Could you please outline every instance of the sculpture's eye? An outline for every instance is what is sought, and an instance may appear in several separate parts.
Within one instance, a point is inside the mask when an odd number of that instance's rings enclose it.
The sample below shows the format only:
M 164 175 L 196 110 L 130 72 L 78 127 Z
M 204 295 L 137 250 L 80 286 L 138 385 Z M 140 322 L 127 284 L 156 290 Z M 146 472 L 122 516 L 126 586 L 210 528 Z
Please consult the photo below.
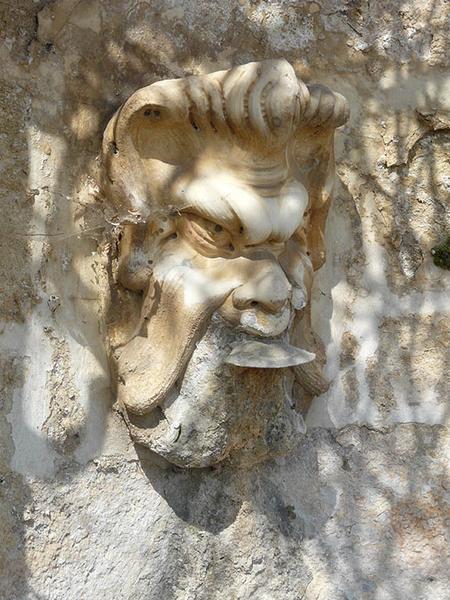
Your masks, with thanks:
M 194 227 L 196 227 L 201 233 L 206 234 L 214 240 L 229 239 L 230 235 L 228 231 L 221 225 L 200 217 L 196 217 L 193 221 Z
M 215 255 L 228 254 L 234 251 L 231 234 L 226 228 L 219 224 L 199 216 L 192 214 L 186 214 L 183 220 L 183 232 L 186 238 L 198 249 L 202 252 L 208 255 Z

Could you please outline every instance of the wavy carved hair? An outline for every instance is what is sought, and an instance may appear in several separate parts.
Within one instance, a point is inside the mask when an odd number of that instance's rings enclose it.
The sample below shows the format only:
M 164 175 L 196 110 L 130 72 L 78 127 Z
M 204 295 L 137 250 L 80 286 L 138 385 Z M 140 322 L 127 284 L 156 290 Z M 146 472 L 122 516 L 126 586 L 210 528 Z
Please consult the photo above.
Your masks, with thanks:
M 169 177 L 174 170 L 194 163 L 205 155 L 216 158 L 217 163 L 231 168 L 256 187 L 262 196 L 270 194 L 274 187 L 291 177 L 301 181 L 308 191 L 310 200 L 310 243 L 318 249 L 313 262 L 316 269 L 323 260 L 323 229 L 334 180 L 333 134 L 335 129 L 348 120 L 348 106 L 344 97 L 319 84 L 307 85 L 297 78 L 293 68 L 287 61 L 281 59 L 250 63 L 210 74 L 157 82 L 135 92 L 117 111 L 106 128 L 103 143 L 103 193 L 113 204 L 124 222 L 145 222 L 155 210 L 160 209 L 161 197 L 156 191 L 161 177 Z

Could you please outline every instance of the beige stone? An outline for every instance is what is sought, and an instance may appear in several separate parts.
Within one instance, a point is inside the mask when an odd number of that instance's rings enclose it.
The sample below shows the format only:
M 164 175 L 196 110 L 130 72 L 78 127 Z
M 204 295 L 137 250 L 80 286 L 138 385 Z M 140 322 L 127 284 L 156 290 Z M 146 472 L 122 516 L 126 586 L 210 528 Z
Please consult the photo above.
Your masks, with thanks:
M 267 458 L 292 445 L 297 427 L 280 424 L 301 418 L 292 411 L 292 377 L 281 370 L 294 366 L 295 392 L 315 396 L 327 388 L 321 369 L 321 343 L 310 330 L 310 292 L 314 270 L 320 268 L 325 260 L 324 227 L 334 185 L 334 130 L 349 118 L 345 98 L 320 85 L 305 85 L 285 60 L 268 60 L 196 77 L 158 82 L 135 92 L 108 123 L 103 142 L 103 194 L 106 202 L 113 204 L 122 231 L 118 245 L 117 282 L 132 294 L 142 294 L 142 301 L 127 338 L 112 346 L 118 380 L 118 403 L 126 412 L 133 438 L 182 466 L 208 466 L 238 451 L 251 456 L 252 436 L 276 428 L 287 428 L 287 433 L 267 443 Z M 252 390 L 256 394 L 262 369 L 279 369 L 273 383 L 283 396 L 277 412 L 261 398 L 253 429 L 239 431 L 239 420 L 247 421 L 245 396 L 240 395 L 232 381 L 242 379 L 242 368 L 251 369 L 247 377 L 255 380 Z M 210 320 L 223 319 L 229 351 L 218 371 L 213 355 L 227 350 L 211 345 L 209 358 L 196 367 L 198 347 Z M 211 377 L 221 372 L 235 393 L 212 389 Z M 218 430 L 215 414 L 228 414 Z M 143 420 L 158 407 L 157 420 Z M 185 390 L 196 379 L 195 392 Z M 264 397 L 271 396 L 271 389 L 264 389 Z M 121 307 L 117 311 L 120 329 Z M 133 414 L 141 418 L 133 423 Z
M 0 171 L 1 216 L 0 223 L 0 598 L 10 600 L 150 599 L 189 600 L 447 600 L 449 590 L 446 520 L 448 513 L 448 352 L 443 344 L 448 307 L 449 272 L 435 265 L 429 252 L 448 238 L 449 140 L 443 117 L 450 110 L 448 4 L 443 0 L 316 1 L 321 11 L 310 13 L 311 3 L 291 0 L 88 0 L 4 0 L 0 5 Z M 119 233 L 113 211 L 101 198 L 98 183 L 102 134 L 113 113 L 137 90 L 162 80 L 206 74 L 266 58 L 285 58 L 304 83 L 319 82 L 346 97 L 351 109 L 350 120 L 335 133 L 336 185 L 325 228 L 326 262 L 315 272 L 311 295 L 313 334 L 323 340 L 322 370 L 330 387 L 310 402 L 302 387 L 296 403 L 308 426 L 306 434 L 295 434 L 298 445 L 285 456 L 242 469 L 225 461 L 213 468 L 185 469 L 170 466 L 132 441 L 122 416 L 112 409 L 114 376 L 105 352 L 107 337 L 119 345 L 142 302 L 141 295 L 117 285 L 114 255 Z M 257 380 L 243 372 L 240 389 L 248 401 L 235 426 L 258 436 L 254 421 L 265 388 L 273 389 L 276 370 L 266 369 Z M 196 365 L 217 355 L 216 321 L 202 339 Z M 211 390 L 232 395 L 234 382 L 218 376 L 210 381 Z M 264 444 L 250 449 L 249 460 L 265 452 Z M 266 398 L 277 409 L 282 393 Z M 116 315 L 122 314 L 124 328 L 118 329 Z M 108 305 L 118 308 L 111 322 Z M 170 436 L 178 435 L 176 419 Z

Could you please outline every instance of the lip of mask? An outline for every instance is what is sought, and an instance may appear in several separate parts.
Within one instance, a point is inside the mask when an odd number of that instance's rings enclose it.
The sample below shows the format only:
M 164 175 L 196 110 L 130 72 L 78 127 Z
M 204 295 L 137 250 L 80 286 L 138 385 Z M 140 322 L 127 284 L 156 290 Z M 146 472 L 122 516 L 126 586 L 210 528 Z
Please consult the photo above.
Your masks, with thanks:
M 284 368 L 306 363 L 310 362 L 315 359 L 315 354 L 289 344 L 284 342 L 251 341 L 236 345 L 225 360 L 225 363 L 241 367 L 266 368 Z

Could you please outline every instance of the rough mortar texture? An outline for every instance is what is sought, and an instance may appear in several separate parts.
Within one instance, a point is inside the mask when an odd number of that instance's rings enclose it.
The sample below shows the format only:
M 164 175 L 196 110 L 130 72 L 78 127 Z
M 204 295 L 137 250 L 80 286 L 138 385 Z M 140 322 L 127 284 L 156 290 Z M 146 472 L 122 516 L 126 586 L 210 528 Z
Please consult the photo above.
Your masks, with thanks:
M 435 265 L 430 251 L 448 238 L 450 106 L 448 7 L 445 1 L 393 0 L 271 0 L 141 0 L 6 0 L 0 7 L 1 196 L 0 309 L 0 600 L 138 599 L 197 600 L 443 600 L 448 598 L 445 527 L 449 518 L 446 473 L 448 457 L 448 271 Z M 315 278 L 313 322 L 326 347 L 328 391 L 315 399 L 305 419 L 309 430 L 289 457 L 248 469 L 164 470 L 154 457 L 135 451 L 121 417 L 112 410 L 111 378 L 104 348 L 110 272 L 106 258 L 115 223 L 103 209 L 96 182 L 101 135 L 112 114 L 134 90 L 161 79 L 203 73 L 273 56 L 286 58 L 305 81 L 318 81 L 348 97 L 352 118 L 336 137 L 337 187 L 326 231 L 327 261 Z
M 117 455 L 99 457 L 82 469 L 73 465 L 61 469 L 51 486 L 48 481 L 34 482 L 32 495 L 23 508 L 24 529 L 21 547 L 30 575 L 18 588 L 6 587 L 5 598 L 77 599 L 81 597 L 123 600 L 146 598 L 194 599 L 276 599 L 380 599 L 446 598 L 449 583 L 446 579 L 446 522 L 449 516 L 445 501 L 447 485 L 445 453 L 449 451 L 442 426 L 399 425 L 392 431 L 382 433 L 354 426 L 333 433 L 317 429 L 303 440 L 291 458 L 245 470 L 162 470 L 142 457 L 140 461 Z

